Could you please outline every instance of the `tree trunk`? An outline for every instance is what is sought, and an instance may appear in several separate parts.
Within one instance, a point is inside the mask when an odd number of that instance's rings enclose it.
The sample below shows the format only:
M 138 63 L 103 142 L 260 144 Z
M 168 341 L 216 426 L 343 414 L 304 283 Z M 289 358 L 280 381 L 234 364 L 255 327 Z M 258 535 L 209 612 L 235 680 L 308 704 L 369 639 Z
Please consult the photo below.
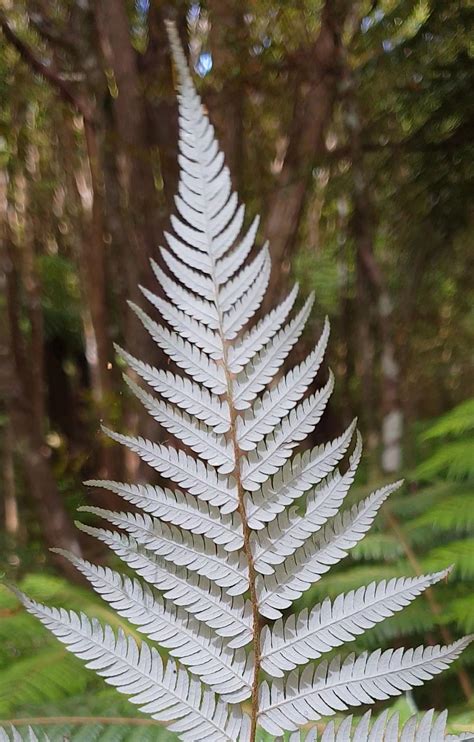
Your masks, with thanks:
M 45 544 L 48 548 L 59 547 L 80 555 L 81 551 L 77 535 L 60 495 L 51 470 L 50 458 L 51 450 L 44 437 L 45 424 L 44 413 L 44 394 L 41 357 L 43 345 L 41 306 L 36 300 L 38 285 L 31 253 L 32 243 L 27 236 L 25 240 L 26 251 L 27 276 L 23 276 L 23 284 L 26 289 L 29 315 L 32 329 L 30 340 L 26 343 L 19 324 L 20 310 L 18 264 L 18 253 L 9 234 L 7 203 L 5 196 L 5 208 L 2 214 L 2 245 L 1 260 L 5 313 L 1 326 L 1 379 L 6 410 L 12 427 L 16 453 L 21 457 L 29 496 L 38 519 Z M 76 570 L 60 556 L 53 554 L 49 558 L 71 579 L 82 582 Z M 34 366 L 34 372 L 29 371 Z
M 238 190 L 241 184 L 243 149 L 244 97 L 242 86 L 243 70 L 248 52 L 245 42 L 246 36 L 246 28 L 244 19 L 245 3 L 236 4 L 227 0 L 209 0 L 208 5 L 211 24 L 209 39 L 212 53 L 213 67 L 213 88 L 206 93 L 205 100 L 210 110 L 213 124 L 233 180 L 234 187 Z
M 316 40 L 299 63 L 296 75 L 296 94 L 293 118 L 289 133 L 289 142 L 284 162 L 268 204 L 264 226 L 265 237 L 269 239 L 273 261 L 273 268 L 266 300 L 266 308 L 270 308 L 286 290 L 285 274 L 289 273 L 289 259 L 295 244 L 305 200 L 316 159 L 325 153 L 324 137 L 331 119 L 341 72 L 341 35 L 350 4 L 343 0 L 326 0 L 322 13 L 320 31 Z
M 380 408 L 382 417 L 380 434 L 381 442 L 381 467 L 383 472 L 389 474 L 399 472 L 402 466 L 403 415 L 400 391 L 400 375 L 393 335 L 393 307 L 382 270 L 375 255 L 374 244 L 376 224 L 370 194 L 370 188 L 361 145 L 362 120 L 354 92 L 354 81 L 348 76 L 348 88 L 346 108 L 346 123 L 349 133 L 352 158 L 353 198 L 352 231 L 356 250 L 357 280 L 359 296 L 359 333 L 364 401 L 367 406 L 371 433 L 374 427 L 373 412 L 375 408 L 373 342 L 371 338 L 369 300 L 375 303 L 375 320 L 380 347 Z

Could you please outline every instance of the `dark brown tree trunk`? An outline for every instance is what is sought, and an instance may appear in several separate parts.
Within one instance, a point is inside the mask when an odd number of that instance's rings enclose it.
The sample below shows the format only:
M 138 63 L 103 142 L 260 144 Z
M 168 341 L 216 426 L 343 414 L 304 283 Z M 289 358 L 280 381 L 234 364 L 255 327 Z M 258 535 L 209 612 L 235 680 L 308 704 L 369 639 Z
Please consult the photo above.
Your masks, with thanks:
M 374 247 L 376 224 L 370 194 L 370 188 L 361 143 L 362 122 L 358 104 L 354 93 L 354 82 L 349 76 L 346 109 L 346 118 L 351 144 L 353 187 L 353 210 L 351 223 L 356 253 L 358 296 L 359 328 L 361 377 L 368 413 L 369 429 L 372 435 L 375 428 L 372 410 L 376 408 L 374 396 L 374 346 L 370 329 L 370 303 L 374 304 L 375 323 L 380 347 L 380 396 L 378 408 L 382 416 L 380 428 L 381 450 L 380 464 L 384 473 L 398 473 L 402 466 L 403 415 L 400 390 L 400 373 L 393 334 L 393 307 L 382 269 L 377 260 Z
M 211 46 L 213 65 L 213 89 L 208 91 L 205 96 L 206 103 L 210 110 L 213 124 L 233 180 L 234 187 L 238 190 L 242 180 L 243 150 L 244 96 L 242 83 L 248 50 L 246 44 L 245 3 L 236 4 L 228 0 L 209 0 L 208 5 L 211 24 L 209 41 Z
M 21 459 L 27 487 L 27 492 L 37 516 L 45 544 L 48 548 L 57 547 L 69 550 L 76 554 L 81 553 L 78 537 L 60 495 L 52 473 L 50 459 L 51 450 L 45 439 L 44 395 L 42 359 L 43 349 L 42 310 L 38 300 L 38 283 L 31 252 L 33 244 L 27 236 L 22 247 L 27 251 L 26 259 L 19 261 L 18 250 L 9 234 L 8 211 L 0 215 L 2 222 L 1 259 L 2 287 L 5 299 L 0 351 L 2 396 L 12 429 L 16 453 Z M 26 274 L 21 277 L 27 296 L 27 310 L 32 328 L 29 341 L 25 342 L 20 326 L 19 265 L 25 270 L 26 263 Z M 62 572 L 74 580 L 82 582 L 73 566 L 57 554 L 50 554 L 50 558 Z
M 287 150 L 283 165 L 268 204 L 264 226 L 264 232 L 270 243 L 273 262 L 273 268 L 266 303 L 267 308 L 275 303 L 286 289 L 289 262 L 298 232 L 311 177 L 317 158 L 326 152 L 324 137 L 331 119 L 341 73 L 341 36 L 350 4 L 344 0 L 326 0 L 322 13 L 320 32 L 312 47 L 304 53 L 303 58 L 297 60 L 296 83 L 296 94 Z

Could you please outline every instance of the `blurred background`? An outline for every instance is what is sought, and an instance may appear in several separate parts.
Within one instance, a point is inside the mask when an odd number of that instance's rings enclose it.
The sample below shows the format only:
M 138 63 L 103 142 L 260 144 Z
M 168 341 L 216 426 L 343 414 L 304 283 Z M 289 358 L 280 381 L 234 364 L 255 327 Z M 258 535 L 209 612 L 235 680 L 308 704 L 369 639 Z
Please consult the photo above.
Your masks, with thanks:
M 82 608 L 117 625 L 118 619 L 85 589 L 75 571 L 48 549 L 57 545 L 102 562 L 109 557 L 73 526 L 77 505 L 89 503 L 118 508 L 121 504 L 81 485 L 89 477 L 151 482 L 152 473 L 101 435 L 100 423 L 159 439 L 163 434 L 126 393 L 112 345 L 116 341 L 141 359 L 158 365 L 164 362 L 125 304 L 128 298 L 140 302 L 138 284 L 155 288 L 148 258 L 158 258 L 177 183 L 177 114 L 164 18 L 176 19 L 204 103 L 213 121 L 249 220 L 261 213 L 259 240 L 269 239 L 274 264 L 266 310 L 280 299 L 295 279 L 301 283 L 300 300 L 314 289 L 317 306 L 298 353 L 302 357 L 319 334 L 325 314 L 331 319 L 332 337 L 320 384 L 332 367 L 337 384 L 329 410 L 319 425 L 312 444 L 337 436 L 356 414 L 365 440 L 365 456 L 352 499 L 386 481 L 405 476 L 405 485 L 384 508 L 374 529 L 343 563 L 299 602 L 300 607 L 375 580 L 455 566 L 450 579 L 355 643 L 356 648 L 447 643 L 474 629 L 474 588 L 473 188 L 474 70 L 468 48 L 474 12 L 468 0 L 209 0 L 205 2 L 126 0 L 2 0 L 0 15 L 0 398 L 1 503 L 0 508 L 0 573 L 42 601 Z M 0 719 L 62 717 L 62 733 L 82 721 L 75 717 L 116 716 L 116 739 L 175 739 L 144 718 L 125 720 L 135 711 L 71 657 L 0 587 Z M 447 672 L 398 704 L 404 714 L 412 708 L 450 707 L 453 730 L 474 730 L 473 649 Z

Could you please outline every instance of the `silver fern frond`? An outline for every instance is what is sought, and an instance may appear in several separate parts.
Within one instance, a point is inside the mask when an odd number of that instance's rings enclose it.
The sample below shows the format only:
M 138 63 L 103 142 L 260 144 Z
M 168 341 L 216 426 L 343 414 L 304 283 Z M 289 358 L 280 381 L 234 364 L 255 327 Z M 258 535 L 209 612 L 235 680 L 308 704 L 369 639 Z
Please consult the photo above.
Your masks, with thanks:
M 157 641 L 170 654 L 166 664 L 154 647 L 77 613 L 43 606 L 22 595 L 23 604 L 78 657 L 152 717 L 168 724 L 183 740 L 255 742 L 257 726 L 275 736 L 294 731 L 290 740 L 317 740 L 317 731 L 299 732 L 303 725 L 344 710 L 395 696 L 438 674 L 459 656 L 469 637 L 449 646 L 390 650 L 318 660 L 402 609 L 450 571 L 373 583 L 294 615 L 282 614 L 365 536 L 383 503 L 400 483 L 385 486 L 350 508 L 343 505 L 361 459 L 362 446 L 355 420 L 336 440 L 294 453 L 318 424 L 333 391 L 333 375 L 315 392 L 310 389 L 321 366 L 329 337 L 329 323 L 326 319 L 319 339 L 305 359 L 288 369 L 288 359 L 310 316 L 313 296 L 296 312 L 297 286 L 267 316 L 257 317 L 271 273 L 269 246 L 254 250 L 259 218 L 242 233 L 245 217 L 188 69 L 175 27 L 167 25 L 178 80 L 180 172 L 176 209 L 159 264 L 152 261 L 152 270 L 160 286 L 160 293 L 141 288 L 152 314 L 159 310 L 160 322 L 136 305 L 130 306 L 155 342 L 183 373 L 156 368 L 117 347 L 118 355 L 149 389 L 126 377 L 129 390 L 179 445 L 165 444 L 104 429 L 109 438 L 127 447 L 172 483 L 169 487 L 98 480 L 87 483 L 113 492 L 138 511 L 116 512 L 95 507 L 80 508 L 116 526 L 120 531 L 78 524 L 83 530 L 106 544 L 138 577 L 130 577 L 63 552 L 108 604 L 153 642 Z M 338 727 L 329 722 L 320 740 L 444 740 L 446 718 L 430 713 L 399 728 L 398 717 L 382 714 L 371 726 L 370 712 L 354 725 L 350 716 Z

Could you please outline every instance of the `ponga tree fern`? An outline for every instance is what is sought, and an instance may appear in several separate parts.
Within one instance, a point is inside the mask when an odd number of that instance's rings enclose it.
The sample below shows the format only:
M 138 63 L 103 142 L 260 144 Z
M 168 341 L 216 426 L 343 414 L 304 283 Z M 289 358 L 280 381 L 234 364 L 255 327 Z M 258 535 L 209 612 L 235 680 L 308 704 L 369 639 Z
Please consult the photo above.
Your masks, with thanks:
M 162 294 L 142 291 L 167 325 L 161 324 L 136 306 L 131 306 L 155 341 L 184 373 L 180 375 L 153 367 L 118 348 L 127 364 L 159 397 L 127 380 L 131 389 L 153 417 L 187 449 L 106 431 L 110 437 L 132 450 L 172 484 L 170 488 L 103 481 L 89 483 L 114 491 L 139 511 L 119 512 L 85 507 L 121 530 L 79 526 L 107 544 L 142 580 L 67 555 L 98 592 L 123 617 L 167 650 L 171 658 L 164 662 L 155 648 L 80 614 L 43 606 L 22 595 L 23 604 L 71 650 L 148 714 L 164 722 L 184 740 L 254 741 L 258 727 L 275 736 L 294 731 L 293 740 L 300 739 L 299 728 L 320 718 L 397 695 L 439 673 L 460 654 L 468 639 L 447 646 L 379 651 L 341 659 L 332 651 L 402 608 L 448 572 L 375 583 L 296 615 L 283 613 L 366 534 L 383 502 L 400 483 L 383 487 L 349 510 L 342 507 L 361 457 L 361 441 L 353 423 L 337 440 L 297 454 L 295 450 L 318 423 L 333 388 L 333 377 L 317 392 L 307 393 L 322 361 L 329 334 L 327 321 L 318 342 L 303 362 L 283 374 L 283 365 L 302 332 L 311 309 L 312 298 L 292 314 L 297 289 L 267 315 L 252 324 L 264 296 L 271 270 L 268 246 L 252 253 L 259 219 L 240 237 L 244 217 L 210 124 L 195 92 L 174 26 L 168 27 L 179 82 L 180 178 L 173 229 L 161 254 L 165 270 L 152 263 Z M 444 739 L 444 721 L 426 717 L 420 722 L 423 739 Z M 377 720 L 373 740 L 391 739 L 399 724 L 384 717 Z M 369 739 L 367 715 L 352 734 L 360 741 Z M 350 718 L 341 729 L 341 739 L 349 739 Z M 417 725 L 413 721 L 404 738 L 412 740 Z M 344 472 L 337 468 L 353 447 Z M 303 510 L 291 506 L 305 496 Z

